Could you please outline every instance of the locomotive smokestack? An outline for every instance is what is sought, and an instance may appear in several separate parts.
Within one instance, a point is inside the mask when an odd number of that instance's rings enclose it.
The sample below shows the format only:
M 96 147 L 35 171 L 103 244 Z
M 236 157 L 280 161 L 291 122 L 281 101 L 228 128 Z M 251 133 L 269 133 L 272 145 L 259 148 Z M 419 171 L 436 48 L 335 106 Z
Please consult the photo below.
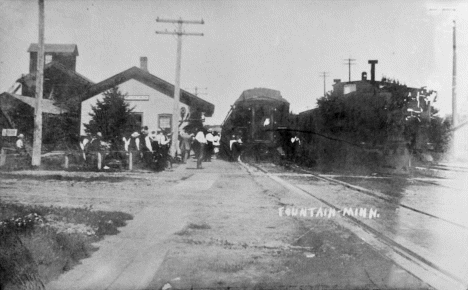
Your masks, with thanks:
M 369 60 L 368 63 L 371 64 L 371 81 L 374 82 L 375 80 L 375 64 L 379 63 L 378 62 L 378 60 Z

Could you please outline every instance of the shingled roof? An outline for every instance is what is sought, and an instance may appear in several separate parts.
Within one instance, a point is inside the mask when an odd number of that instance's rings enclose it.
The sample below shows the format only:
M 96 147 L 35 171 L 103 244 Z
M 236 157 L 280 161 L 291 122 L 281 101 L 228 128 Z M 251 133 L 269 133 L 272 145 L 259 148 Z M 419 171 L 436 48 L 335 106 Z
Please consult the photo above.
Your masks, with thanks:
M 65 113 L 68 111 L 55 105 L 54 106 L 54 101 L 45 99 L 42 99 L 42 109 L 44 113 L 55 114 L 60 114 Z M 36 99 L 34 98 L 20 95 L 6 92 L 0 94 L 0 98 L 9 97 L 14 98 L 22 102 L 27 104 L 32 107 L 35 108 L 36 103 Z
M 72 54 L 76 56 L 79 56 L 77 46 L 76 44 L 45 44 L 45 53 L 63 53 Z M 32 43 L 29 48 L 27 52 L 38 52 L 39 50 L 39 45 L 36 43 Z
M 153 75 L 146 71 L 134 66 L 124 71 L 98 83 L 91 87 L 83 100 L 86 100 L 114 87 L 119 85 L 131 79 L 136 80 L 168 96 L 173 98 L 174 94 L 174 85 Z M 198 107 L 204 112 L 206 117 L 211 117 L 214 111 L 214 105 L 182 89 L 180 91 L 180 101 L 185 104 L 191 107 Z
M 94 84 L 91 80 L 73 70 L 67 68 L 63 65 L 60 63 L 56 61 L 52 61 L 44 66 L 45 71 L 49 69 L 54 68 L 58 70 L 63 73 L 68 75 L 74 79 L 84 84 L 90 85 Z M 35 73 L 30 73 L 28 74 L 23 76 L 19 79 L 16 81 L 21 82 L 28 82 L 35 81 Z

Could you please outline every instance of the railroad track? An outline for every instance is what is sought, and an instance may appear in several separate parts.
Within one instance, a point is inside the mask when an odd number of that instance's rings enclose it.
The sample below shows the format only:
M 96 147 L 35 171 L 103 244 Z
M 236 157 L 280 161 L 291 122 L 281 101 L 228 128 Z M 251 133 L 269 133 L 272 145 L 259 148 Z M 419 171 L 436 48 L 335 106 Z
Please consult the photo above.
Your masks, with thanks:
M 436 289 L 450 290 L 455 289 L 465 290 L 468 289 L 468 277 L 465 277 L 464 272 L 456 271 L 444 261 L 442 261 L 433 253 L 415 243 L 388 234 L 380 229 L 353 216 L 349 215 L 343 218 L 333 220 L 348 229 L 372 246 L 385 256 L 393 261 L 404 269 Z M 445 224 L 449 227 L 454 228 L 464 232 L 468 230 L 466 226 L 432 214 L 414 207 L 396 202 L 386 197 L 381 193 L 347 183 L 333 178 L 329 176 L 325 176 L 308 171 L 295 166 L 294 169 L 297 173 L 289 173 L 285 174 L 277 173 L 271 173 L 260 165 L 251 163 L 247 164 L 242 162 L 239 157 L 239 162 L 250 172 L 254 174 L 262 174 L 267 176 L 281 184 L 288 189 L 303 196 L 306 195 L 336 210 L 340 210 L 340 206 L 334 202 L 322 197 L 315 192 L 312 192 L 299 186 L 295 183 L 290 182 L 280 176 L 295 176 L 305 178 L 309 176 L 328 183 L 338 184 L 360 193 L 410 212 L 414 215 L 420 215 L 437 222 Z M 415 181 L 424 183 L 423 179 Z

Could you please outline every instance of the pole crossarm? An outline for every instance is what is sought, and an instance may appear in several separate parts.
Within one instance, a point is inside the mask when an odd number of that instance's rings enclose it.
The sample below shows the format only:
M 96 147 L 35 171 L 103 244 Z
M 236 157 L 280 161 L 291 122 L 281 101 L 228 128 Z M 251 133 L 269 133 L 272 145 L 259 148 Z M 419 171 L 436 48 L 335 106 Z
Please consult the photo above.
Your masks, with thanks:
M 156 22 L 167 23 L 176 23 L 193 24 L 204 24 L 204 20 L 202 18 L 200 21 L 196 20 L 182 20 L 181 18 L 177 20 L 171 19 L 164 19 L 157 17 L 156 20 Z
M 162 34 L 177 35 L 181 35 L 198 36 L 204 36 L 204 34 L 202 33 L 197 33 L 185 32 L 181 32 L 173 31 L 175 32 L 163 31 L 157 31 L 154 33 L 158 34 Z
M 207 95 L 207 93 L 206 92 L 200 93 L 199 90 L 205 90 L 205 91 L 209 89 L 206 87 L 202 88 L 198 87 L 193 87 L 195 88 L 188 88 L 185 90 L 194 90 L 194 92 L 195 96 L 202 95 Z

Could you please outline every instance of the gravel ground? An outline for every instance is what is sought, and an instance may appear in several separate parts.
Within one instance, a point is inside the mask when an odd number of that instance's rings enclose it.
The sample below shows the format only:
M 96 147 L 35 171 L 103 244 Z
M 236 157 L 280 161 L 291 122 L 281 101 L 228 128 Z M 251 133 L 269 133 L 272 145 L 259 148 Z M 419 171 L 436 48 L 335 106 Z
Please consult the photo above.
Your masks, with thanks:
M 317 206 L 316 202 L 296 195 L 265 176 L 251 175 L 237 164 L 215 160 L 210 163 L 204 163 L 204 170 L 194 170 L 195 164 L 191 161 L 172 170 L 158 173 L 140 172 L 133 173 L 33 172 L 22 172 L 16 174 L 3 174 L 0 183 L 0 203 L 8 202 L 73 207 L 91 207 L 97 210 L 123 211 L 134 215 L 136 220 L 146 211 L 160 212 L 165 220 L 148 220 L 154 233 L 158 233 L 158 227 L 171 229 L 157 238 L 158 248 L 165 249 L 161 263 L 151 271 L 151 279 L 142 289 L 159 289 L 168 283 L 176 289 L 209 287 L 213 288 L 261 286 L 265 287 L 308 286 L 326 285 L 332 287 L 367 289 L 381 288 L 430 289 L 427 285 L 382 256 L 354 234 L 339 226 L 331 219 L 315 218 L 279 217 L 278 208 L 285 206 Z M 124 229 L 138 236 L 143 227 L 130 223 Z M 113 247 L 114 240 L 110 240 L 102 247 Z M 126 255 L 126 248 L 120 248 L 122 256 Z

